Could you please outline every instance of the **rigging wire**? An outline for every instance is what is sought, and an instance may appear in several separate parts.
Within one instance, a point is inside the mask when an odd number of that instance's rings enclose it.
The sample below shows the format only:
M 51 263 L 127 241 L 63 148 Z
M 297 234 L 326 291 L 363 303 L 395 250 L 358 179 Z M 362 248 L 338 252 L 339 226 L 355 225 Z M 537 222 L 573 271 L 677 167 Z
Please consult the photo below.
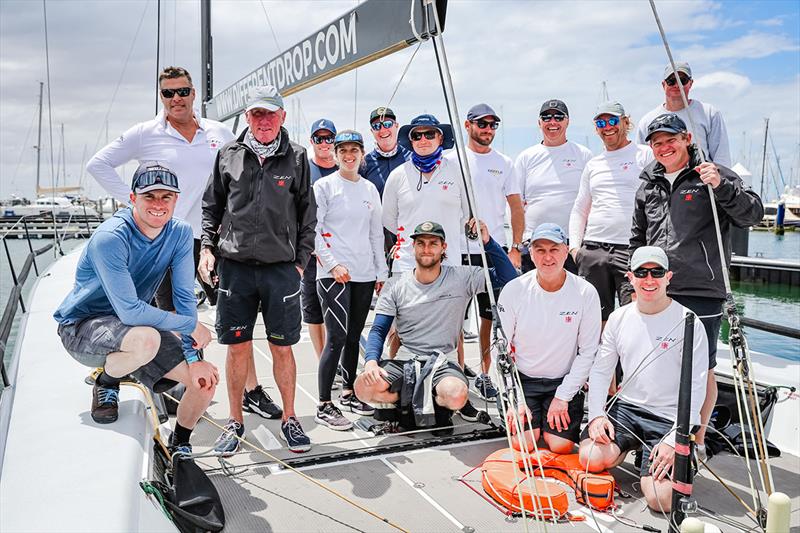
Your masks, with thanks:
M 31 121 L 24 140 L 19 159 L 11 178 L 10 184 L 14 184 L 22 161 L 26 152 L 26 149 L 32 128 L 37 116 L 38 112 L 38 103 L 34 109 Z
M 42 0 L 44 20 L 45 46 L 46 71 L 47 87 L 48 114 L 49 126 L 49 137 L 50 143 L 49 147 L 51 182 L 54 189 L 55 178 L 54 171 L 55 169 L 54 158 L 52 122 L 52 110 L 51 87 L 49 49 L 49 37 L 47 19 L 47 9 L 46 0 Z M 54 190 L 52 194 L 56 194 Z

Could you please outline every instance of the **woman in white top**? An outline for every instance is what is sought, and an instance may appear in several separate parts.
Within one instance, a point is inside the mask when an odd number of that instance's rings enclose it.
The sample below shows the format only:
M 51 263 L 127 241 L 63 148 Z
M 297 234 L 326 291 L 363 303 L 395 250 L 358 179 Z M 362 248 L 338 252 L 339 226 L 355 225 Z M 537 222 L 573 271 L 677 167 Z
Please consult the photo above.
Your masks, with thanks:
M 331 390 L 338 365 L 341 359 L 343 382 L 340 405 L 358 414 L 371 415 L 374 409 L 356 398 L 353 389 L 358 359 L 360 335 L 370 309 L 373 291 L 379 292 L 388 274 L 384 255 L 381 200 L 376 187 L 357 173 L 365 155 L 363 137 L 356 131 L 347 130 L 337 133 L 334 144 L 335 157 L 339 166 L 339 171 L 322 178 L 314 184 L 317 212 L 315 251 L 318 263 L 317 278 L 317 292 L 320 299 L 327 336 L 326 343 L 321 354 L 318 374 L 319 400 L 315 421 L 336 430 L 352 429 L 352 424 L 331 401 Z

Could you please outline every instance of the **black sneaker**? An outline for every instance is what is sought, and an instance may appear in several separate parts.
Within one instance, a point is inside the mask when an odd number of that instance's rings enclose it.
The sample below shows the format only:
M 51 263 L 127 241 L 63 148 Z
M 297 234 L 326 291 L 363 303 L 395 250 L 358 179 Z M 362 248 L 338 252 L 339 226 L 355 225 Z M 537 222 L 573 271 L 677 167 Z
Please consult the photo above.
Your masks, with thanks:
M 480 412 L 473 406 L 469 400 L 467 400 L 466 404 L 458 411 L 462 419 L 466 421 L 473 422 L 478 422 Z
M 497 398 L 498 392 L 493 384 L 490 377 L 486 374 L 482 374 L 477 376 L 474 383 L 476 389 L 482 398 L 488 401 Z
M 468 343 L 472 343 L 477 342 L 478 336 L 479 335 L 468 330 L 464 330 L 463 332 L 464 342 Z
M 92 419 L 97 423 L 102 424 L 114 423 L 118 418 L 119 387 L 103 387 L 95 383 L 93 387 L 93 396 L 91 410 Z
M 305 452 L 311 450 L 311 442 L 309 438 L 303 430 L 298 420 L 294 417 L 289 417 L 281 426 L 281 431 L 280 435 L 282 439 L 286 441 L 290 451 L 297 453 Z
M 336 431 L 344 431 L 352 429 L 353 423 L 345 417 L 339 409 L 331 402 L 325 402 L 317 407 L 317 411 L 315 417 L 315 421 L 319 424 L 324 425 Z
M 244 434 L 244 425 L 232 419 L 225 425 L 225 430 L 217 439 L 214 446 L 214 452 L 219 455 L 225 457 L 233 455 L 238 451 L 240 444 L 239 440 Z
M 365 416 L 370 416 L 376 411 L 372 406 L 361 401 L 352 393 L 340 396 L 339 403 L 344 409 L 354 413 Z
M 467 378 L 472 379 L 477 377 L 477 375 L 469 366 L 465 365 L 464 369 L 464 373 Z
M 267 419 L 277 419 L 281 418 L 283 413 L 281 408 L 273 402 L 269 395 L 264 391 L 261 385 L 257 385 L 252 391 L 245 391 L 243 399 L 243 409 L 248 412 L 257 414 Z

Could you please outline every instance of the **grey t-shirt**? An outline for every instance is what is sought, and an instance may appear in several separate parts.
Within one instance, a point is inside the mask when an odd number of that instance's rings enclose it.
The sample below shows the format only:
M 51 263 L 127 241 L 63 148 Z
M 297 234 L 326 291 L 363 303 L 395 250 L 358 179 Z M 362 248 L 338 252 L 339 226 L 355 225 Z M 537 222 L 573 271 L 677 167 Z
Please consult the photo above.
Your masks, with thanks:
M 404 348 L 417 355 L 429 355 L 438 350 L 448 354 L 456 349 L 465 311 L 469 300 L 475 295 L 485 291 L 484 273 L 482 267 L 456 266 L 443 265 L 441 275 L 431 284 L 423 284 L 417 281 L 412 270 L 389 279 L 381 292 L 375 308 L 376 313 L 395 317 L 396 327 Z M 397 358 L 402 359 L 402 349 Z

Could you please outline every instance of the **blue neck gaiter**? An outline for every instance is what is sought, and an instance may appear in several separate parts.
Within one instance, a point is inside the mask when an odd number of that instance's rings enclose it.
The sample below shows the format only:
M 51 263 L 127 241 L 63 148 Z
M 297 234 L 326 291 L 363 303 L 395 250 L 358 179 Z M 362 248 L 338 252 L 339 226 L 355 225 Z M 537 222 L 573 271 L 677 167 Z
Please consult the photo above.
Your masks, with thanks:
M 427 156 L 419 156 L 416 152 L 412 152 L 412 161 L 415 167 L 422 173 L 431 173 L 440 162 L 443 150 L 440 145 L 435 152 Z

